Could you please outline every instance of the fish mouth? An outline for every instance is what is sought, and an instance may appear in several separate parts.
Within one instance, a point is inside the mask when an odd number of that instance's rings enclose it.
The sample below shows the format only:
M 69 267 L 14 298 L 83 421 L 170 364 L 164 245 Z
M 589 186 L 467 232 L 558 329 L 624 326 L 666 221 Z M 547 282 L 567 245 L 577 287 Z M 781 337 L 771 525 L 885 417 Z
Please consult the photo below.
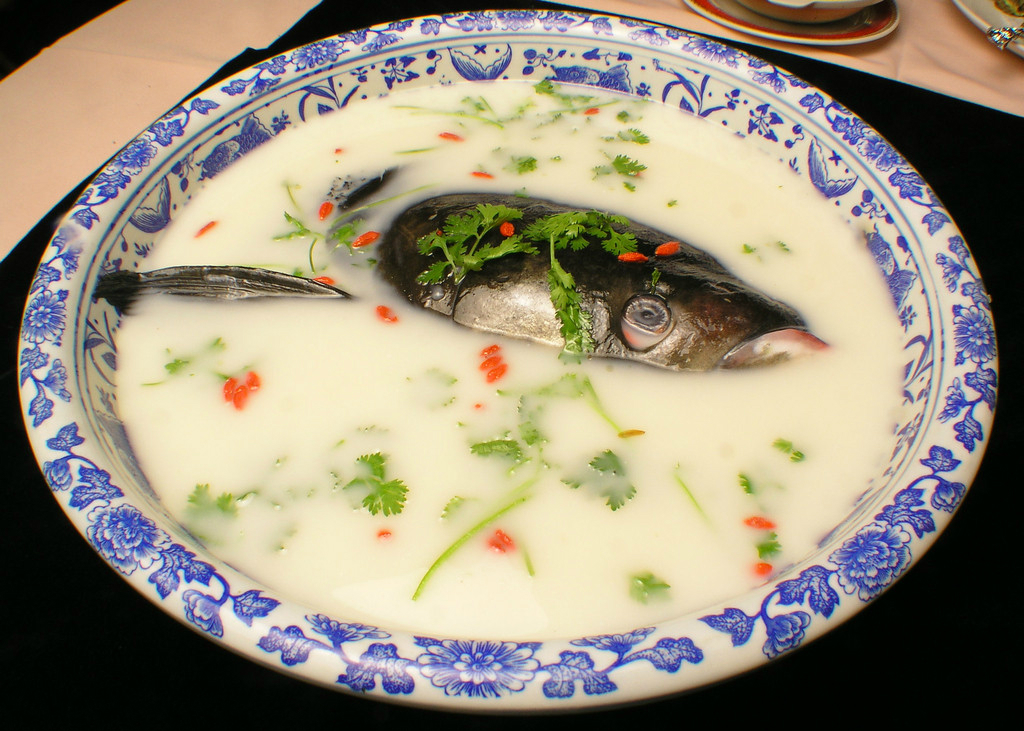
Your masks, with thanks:
M 808 331 L 800 328 L 784 328 L 765 333 L 740 343 L 722 357 L 716 367 L 720 369 L 732 369 L 764 366 L 791 360 L 825 350 L 830 346 Z

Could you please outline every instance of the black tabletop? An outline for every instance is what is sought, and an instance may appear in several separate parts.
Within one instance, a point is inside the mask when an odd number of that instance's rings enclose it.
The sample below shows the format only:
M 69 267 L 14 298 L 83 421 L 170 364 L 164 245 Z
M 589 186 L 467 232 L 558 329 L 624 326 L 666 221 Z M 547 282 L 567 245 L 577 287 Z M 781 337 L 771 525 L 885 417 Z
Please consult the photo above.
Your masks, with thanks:
M 62 719 L 86 719 L 133 727 L 280 725 L 291 727 L 321 723 L 390 725 L 437 721 L 461 728 L 595 722 L 685 725 L 721 721 L 732 714 L 756 725 L 796 728 L 911 723 L 918 727 L 960 709 L 972 711 L 981 724 L 1016 706 L 1011 678 L 1022 654 L 1017 519 L 1012 451 L 1022 443 L 1021 357 L 1024 298 L 1017 280 L 1024 268 L 1024 229 L 1020 145 L 1024 137 L 1023 118 L 829 64 L 754 46 L 741 47 L 798 75 L 839 100 L 889 140 L 923 175 L 949 210 L 972 251 L 992 298 L 1000 349 L 1000 380 L 996 422 L 981 471 L 951 524 L 912 569 L 889 590 L 841 627 L 747 675 L 686 695 L 580 717 L 537 718 L 454 715 L 383 704 L 307 685 L 230 654 L 161 612 L 105 564 L 66 519 L 44 481 L 27 442 L 21 416 L 16 361 L 18 334 L 29 283 L 51 233 L 51 222 L 73 202 L 74 190 L 0 263 L 1 333 L 7 359 L 0 369 L 0 411 L 3 421 L 3 518 L 0 523 L 3 694 L 6 716 L 22 707 L 40 728 Z M 496 4 L 457 0 L 410 0 L 357 4 L 342 0 L 325 0 L 266 51 L 244 53 L 217 73 L 223 77 L 281 51 L 351 29 L 423 14 L 482 9 Z M 548 8 L 541 2 L 508 2 L 505 6 Z

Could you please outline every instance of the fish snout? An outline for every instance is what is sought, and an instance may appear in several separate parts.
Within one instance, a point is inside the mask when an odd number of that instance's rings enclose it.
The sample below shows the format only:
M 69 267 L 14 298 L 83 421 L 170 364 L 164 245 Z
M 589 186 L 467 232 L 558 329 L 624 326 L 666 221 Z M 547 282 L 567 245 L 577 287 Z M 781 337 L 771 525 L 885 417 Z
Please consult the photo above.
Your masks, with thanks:
M 720 369 L 729 369 L 768 365 L 797 358 L 827 349 L 829 345 L 806 330 L 798 328 L 785 328 L 765 333 L 745 341 L 732 348 L 718 363 L 716 367 Z

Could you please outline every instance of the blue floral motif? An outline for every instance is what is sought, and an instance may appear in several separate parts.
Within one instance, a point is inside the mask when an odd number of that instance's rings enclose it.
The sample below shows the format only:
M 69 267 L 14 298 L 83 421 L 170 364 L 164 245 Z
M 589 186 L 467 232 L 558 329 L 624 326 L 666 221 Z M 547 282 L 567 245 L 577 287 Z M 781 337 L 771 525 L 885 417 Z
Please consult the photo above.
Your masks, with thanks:
M 864 602 L 874 598 L 892 583 L 909 566 L 911 555 L 908 547 L 909 537 L 902 530 L 891 525 L 876 524 L 865 527 L 828 558 L 838 566 L 837 579 L 847 593 L 855 593 Z
M 338 683 L 349 686 L 353 691 L 366 692 L 373 690 L 376 684 L 376 677 L 380 676 L 382 688 L 389 694 L 410 694 L 414 689 L 415 683 L 407 668 L 414 662 L 399 656 L 395 644 L 374 643 L 359 657 L 359 662 L 351 666 L 348 673 L 338 676 Z
M 188 621 L 199 628 L 215 637 L 223 637 L 223 625 L 219 614 L 222 604 L 213 597 L 195 590 L 186 590 L 182 597 L 185 604 L 185 616 Z
M 774 616 L 766 616 L 765 621 L 766 634 L 768 638 L 763 648 L 764 654 L 770 659 L 800 645 L 805 635 L 805 631 L 811 620 L 808 614 L 801 611 Z
M 586 695 L 596 695 L 612 692 L 618 688 L 610 676 L 615 670 L 637 661 L 647 661 L 657 670 L 672 673 L 678 672 L 684 662 L 697 664 L 703 661 L 703 653 L 688 637 L 675 638 L 663 637 L 652 647 L 637 649 L 653 632 L 653 628 L 644 628 L 621 634 L 592 636 L 574 640 L 570 644 L 614 653 L 616 657 L 606 668 L 598 669 L 591 655 L 585 652 L 564 651 L 560 654 L 558 663 L 544 665 L 541 669 L 549 673 L 550 679 L 542 685 L 546 697 L 557 698 L 571 698 L 575 693 L 577 682 Z
M 341 54 L 347 52 L 342 47 L 341 41 L 337 39 L 328 39 L 318 41 L 295 50 L 291 55 L 289 59 L 296 70 L 309 69 L 335 62 Z
M 67 290 L 62 289 L 55 292 L 46 289 L 28 302 L 22 324 L 22 334 L 24 339 L 32 343 L 40 343 L 48 341 L 59 344 L 61 335 L 65 327 Z
M 523 643 L 488 641 L 440 640 L 427 637 L 417 637 L 415 643 L 426 651 L 417 658 L 422 674 L 449 696 L 492 697 L 521 691 L 533 678 L 540 664 L 533 655 L 541 643 Z
M 495 14 L 501 24 L 502 30 L 515 31 L 520 31 L 529 29 L 533 27 L 535 23 L 535 12 L 526 10 L 512 10 L 508 11 L 497 11 Z
M 770 141 L 778 141 L 778 137 L 772 127 L 783 123 L 783 118 L 776 112 L 772 110 L 768 104 L 763 104 L 756 107 L 750 113 L 750 118 L 748 122 L 747 133 L 752 134 L 756 132 L 759 135 Z
M 99 554 L 120 572 L 127 575 L 138 569 L 146 569 L 156 561 L 165 545 L 169 542 L 166 534 L 136 508 L 127 504 L 115 505 L 103 505 L 94 509 L 89 516 L 90 525 L 87 531 L 87 537 Z
M 740 51 L 727 45 L 711 39 L 694 36 L 689 38 L 683 46 L 683 50 L 697 57 L 735 69 L 743 55 Z
M 723 95 L 722 102 L 715 102 L 714 92 L 709 88 L 712 76 L 688 69 L 682 72 L 665 66 L 656 58 L 654 64 L 656 71 L 667 73 L 673 76 L 674 80 L 667 83 L 663 88 L 661 96 L 662 102 L 667 103 L 675 88 L 678 87 L 683 92 L 678 101 L 678 108 L 701 117 L 708 117 L 716 112 L 735 109 L 738 103 L 739 91 L 735 89 Z

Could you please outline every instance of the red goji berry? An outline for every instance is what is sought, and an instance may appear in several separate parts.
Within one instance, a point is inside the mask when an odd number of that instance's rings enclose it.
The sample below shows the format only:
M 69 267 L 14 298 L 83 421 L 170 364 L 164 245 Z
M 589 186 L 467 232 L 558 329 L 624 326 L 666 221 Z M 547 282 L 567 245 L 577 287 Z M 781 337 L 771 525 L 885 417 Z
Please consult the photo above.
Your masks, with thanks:
M 218 222 L 215 220 L 209 222 L 200 228 L 195 235 L 195 238 L 199 238 L 208 232 L 217 225 Z
M 490 549 L 498 553 L 504 553 L 515 550 L 515 544 L 512 538 L 500 529 L 496 529 L 488 541 L 488 545 Z
M 681 246 L 680 242 L 676 241 L 669 241 L 658 246 L 654 252 L 656 256 L 670 256 L 678 252 Z
M 323 221 L 330 215 L 333 210 L 334 206 L 333 202 L 329 201 L 326 201 L 321 204 L 318 213 L 319 220 Z
M 648 257 L 642 253 L 633 251 L 635 252 L 628 252 L 618 255 L 618 260 L 622 262 L 632 263 L 633 262 L 644 262 L 648 261 Z
M 355 238 L 351 244 L 352 248 L 360 248 L 372 244 L 380 237 L 380 233 L 376 231 L 368 231 Z
M 250 389 L 244 385 L 241 385 L 233 391 L 231 402 L 237 410 L 242 410 L 250 394 Z
M 223 393 L 225 401 L 230 402 L 232 401 L 234 393 L 240 385 L 237 379 L 233 377 L 226 379 L 223 388 Z
M 385 305 L 380 305 L 376 307 L 376 313 L 379 319 L 386 323 L 390 324 L 398 322 L 398 317 L 391 308 Z
M 491 174 L 483 171 L 472 171 L 471 175 L 478 178 L 488 179 L 492 179 L 495 177 Z
M 501 224 L 499 228 L 501 235 L 507 238 L 513 236 L 515 232 L 515 227 L 511 222 L 507 221 Z
M 483 371 L 491 370 L 503 362 L 501 354 L 488 357 L 480 364 L 479 369 Z
M 487 372 L 486 377 L 486 383 L 493 383 L 501 379 L 506 373 L 508 367 L 506 363 L 502 362 Z
M 744 520 L 745 525 L 752 528 L 766 530 L 773 530 L 777 525 L 772 521 L 761 516 L 751 516 Z
M 773 570 L 772 564 L 765 562 L 758 562 L 753 566 L 754 573 L 761 578 L 769 576 Z
M 501 349 L 500 345 L 496 344 L 493 344 L 486 347 L 480 352 L 480 356 L 486 358 L 498 353 Z
M 330 285 L 334 285 L 335 281 L 332 277 L 326 276 L 313 277 L 313 281 L 323 284 Z
M 463 137 L 455 133 L 449 132 L 443 132 L 438 135 L 439 138 L 452 141 L 464 141 Z
M 597 107 L 593 107 L 586 109 L 583 113 L 586 115 L 594 115 L 600 113 L 600 109 Z
M 344 148 L 339 147 L 334 149 L 334 154 L 341 154 L 345 152 Z
M 251 391 L 259 390 L 261 385 L 261 381 L 257 373 L 253 371 L 249 371 L 246 375 L 244 383 L 245 387 Z
M 378 531 L 377 536 L 378 540 L 383 541 L 387 541 L 391 539 L 393 535 L 391 531 L 386 529 L 381 529 L 383 530 Z

